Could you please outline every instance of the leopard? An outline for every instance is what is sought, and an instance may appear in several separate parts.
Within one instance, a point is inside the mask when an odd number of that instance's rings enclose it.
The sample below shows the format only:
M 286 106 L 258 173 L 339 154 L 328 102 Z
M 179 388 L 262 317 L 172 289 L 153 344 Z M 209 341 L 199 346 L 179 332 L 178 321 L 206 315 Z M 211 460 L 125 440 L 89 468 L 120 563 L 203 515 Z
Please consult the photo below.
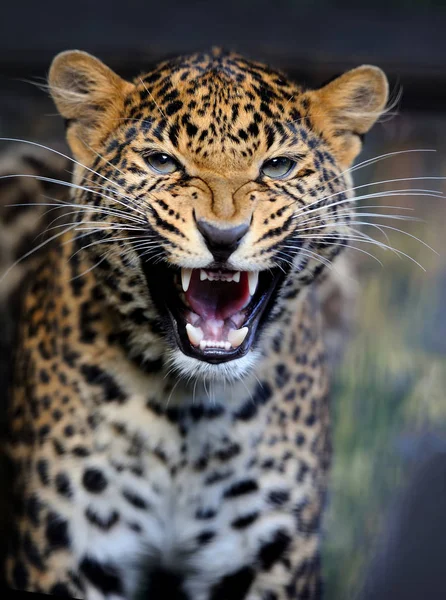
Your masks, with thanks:
M 49 70 L 48 89 L 65 124 L 71 156 L 57 155 L 69 161 L 73 174 L 62 182 L 66 185 L 65 219 L 50 226 L 50 237 L 26 276 L 10 377 L 7 453 L 12 472 L 10 531 L 4 575 L 10 588 L 92 600 L 144 599 L 195 600 L 311 600 L 322 597 L 321 538 L 332 452 L 330 428 L 330 372 L 324 322 L 324 290 L 350 242 L 354 212 L 353 166 L 366 134 L 387 108 L 389 82 L 380 68 L 362 64 L 315 89 L 293 81 L 281 72 L 232 52 L 214 50 L 166 59 L 130 81 L 122 78 L 100 60 L 78 49 L 57 54 Z M 47 185 L 57 180 L 36 170 L 34 178 Z

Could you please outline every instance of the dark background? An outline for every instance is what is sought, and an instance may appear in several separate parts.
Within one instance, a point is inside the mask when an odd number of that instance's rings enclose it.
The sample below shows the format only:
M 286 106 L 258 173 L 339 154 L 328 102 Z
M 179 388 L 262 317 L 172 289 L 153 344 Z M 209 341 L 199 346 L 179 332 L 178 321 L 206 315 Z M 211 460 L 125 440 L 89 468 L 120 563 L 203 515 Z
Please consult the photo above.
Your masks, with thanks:
M 446 280 L 446 201 L 411 197 L 397 199 L 381 198 L 372 204 L 394 204 L 411 210 L 423 223 L 396 225 L 435 248 L 437 256 L 410 237 L 392 232 L 391 244 L 426 266 L 426 274 L 411 261 L 363 247 L 383 260 L 383 268 L 367 256 L 356 252 L 359 290 L 355 333 L 337 371 L 333 403 L 335 456 L 323 548 L 328 600 L 446 598 Z M 159 60 L 172 55 L 221 46 L 285 70 L 291 77 L 315 87 L 337 74 L 366 62 L 380 66 L 389 76 L 393 98 L 403 91 L 394 116 L 378 125 L 368 137 L 362 159 L 409 149 L 431 149 L 437 152 L 400 155 L 357 172 L 357 185 L 403 177 L 446 176 L 446 9 L 445 2 L 376 0 L 372 3 L 285 0 L 224 2 L 166 0 L 139 2 L 85 0 L 69 3 L 52 0 L 2 3 L 0 26 L 0 136 L 27 139 L 59 147 L 63 140 L 63 125 L 46 93 L 30 82 L 43 83 L 54 54 L 73 47 L 94 53 L 123 76 L 133 77 Z M 399 185 L 445 189 L 441 181 Z M 370 191 L 397 189 L 398 184 L 383 185 Z M 0 335 L 3 344 L 8 335 L 7 323 Z
M 57 0 L 3 2 L 0 24 L 0 70 L 4 84 L 11 77 L 44 76 L 52 58 L 57 52 L 71 48 L 78 48 L 93 53 L 122 73 L 133 73 L 164 56 L 201 50 L 217 45 L 271 62 L 310 84 L 317 84 L 324 79 L 361 63 L 372 61 L 380 65 L 394 81 L 404 82 L 405 95 L 404 102 L 408 108 L 444 110 L 446 96 L 445 75 L 446 37 L 446 13 L 444 3 L 430 0 L 376 0 L 372 2 L 344 1 L 331 3 L 327 0 L 251 0 L 229 1 L 189 0 L 127 1 L 80 0 L 71 4 Z

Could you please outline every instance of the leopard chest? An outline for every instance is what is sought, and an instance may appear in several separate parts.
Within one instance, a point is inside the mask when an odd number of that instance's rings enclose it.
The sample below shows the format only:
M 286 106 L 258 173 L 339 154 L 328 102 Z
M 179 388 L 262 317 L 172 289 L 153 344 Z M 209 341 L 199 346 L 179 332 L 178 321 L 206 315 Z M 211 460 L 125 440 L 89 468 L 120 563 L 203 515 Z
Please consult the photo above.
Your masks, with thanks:
M 139 397 L 129 399 L 125 406 L 110 412 L 95 431 L 93 453 L 79 464 L 68 467 L 76 497 L 66 508 L 71 526 L 72 545 L 81 564 L 85 557 L 107 558 L 114 568 L 122 571 L 122 577 L 129 594 L 139 583 L 142 574 L 160 568 L 186 576 L 191 585 L 209 583 L 255 560 L 261 548 L 279 535 L 290 541 L 298 526 L 296 515 L 300 508 L 310 501 L 314 486 L 315 456 L 298 445 L 296 424 L 275 407 L 275 398 L 265 398 L 259 403 L 247 396 L 246 401 L 230 407 L 220 403 L 192 404 L 182 409 L 174 407 L 163 410 L 157 405 L 141 407 Z

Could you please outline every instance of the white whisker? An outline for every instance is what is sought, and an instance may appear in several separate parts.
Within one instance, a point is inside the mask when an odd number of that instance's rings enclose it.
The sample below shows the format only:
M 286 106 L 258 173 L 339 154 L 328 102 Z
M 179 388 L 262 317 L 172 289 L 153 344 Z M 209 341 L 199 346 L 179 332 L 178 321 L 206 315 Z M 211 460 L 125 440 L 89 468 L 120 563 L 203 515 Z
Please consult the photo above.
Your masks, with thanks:
M 166 122 L 169 123 L 169 120 L 156 101 L 154 97 L 150 91 L 145 84 L 141 77 L 139 79 L 146 92 L 148 93 L 155 105 Z
M 299 209 L 293 214 L 293 219 L 299 218 L 302 213 L 307 213 L 312 216 L 315 213 L 320 211 L 327 210 L 332 207 L 350 203 L 354 204 L 360 200 L 372 198 L 385 198 L 395 196 L 418 196 L 427 197 L 432 196 L 438 198 L 446 198 L 440 192 L 426 193 L 432 191 L 420 190 L 395 190 L 384 192 L 377 192 L 356 197 L 345 198 L 341 200 L 324 205 L 308 210 L 313 204 L 317 204 L 323 200 L 312 203 L 303 209 Z M 339 195 L 340 194 L 335 194 L 332 196 Z
M 122 187 L 115 182 L 109 179 L 103 175 L 97 172 L 71 157 L 63 153 L 52 148 L 36 142 L 30 140 L 26 140 L 13 138 L 1 137 L 0 141 L 4 141 L 16 143 L 22 143 L 42 148 L 43 149 L 52 152 L 85 169 L 118 187 L 118 188 Z
M 105 260 L 105 256 L 102 256 L 99 261 L 92 266 L 81 273 L 73 277 L 69 280 L 70 282 L 75 280 L 89 273 L 90 272 Z
M 96 240 L 88 244 L 83 246 L 74 252 L 70 257 L 70 259 L 81 251 L 94 246 L 98 245 L 114 243 L 119 242 L 125 242 L 129 243 L 136 239 L 140 239 L 144 236 L 139 236 L 134 238 L 127 237 L 117 238 L 113 238 L 102 240 Z M 79 237 L 83 237 L 91 235 L 91 232 L 82 236 L 76 236 L 76 240 Z M 137 244 L 131 246 L 137 249 Z
M 124 203 L 119 200 L 115 197 L 109 196 L 102 193 L 83 186 L 72 183 L 65 181 L 47 177 L 29 174 L 12 174 L 10 175 L 6 175 L 0 176 L 0 180 L 6 179 L 19 178 L 19 177 L 35 179 L 40 181 L 44 181 L 62 186 L 85 191 L 94 194 L 112 201 L 113 202 L 117 202 L 123 206 L 128 209 L 129 207 Z M 144 212 L 136 208 L 133 209 L 144 217 L 146 216 Z
M 347 188 L 315 200 L 309 204 L 306 204 L 296 212 L 296 214 L 306 211 L 314 205 L 322 203 L 331 198 L 353 192 L 359 189 L 367 188 L 373 186 L 382 185 L 390 183 L 404 182 L 431 179 L 441 180 L 446 179 L 446 177 L 431 178 L 425 177 L 420 177 L 416 178 L 404 178 L 378 181 Z M 352 196 L 344 200 L 357 201 L 361 198 L 372 197 L 383 197 L 382 194 L 395 195 L 414 195 L 417 193 L 437 196 L 441 198 L 445 197 L 440 190 L 424 189 L 411 188 L 406 190 L 402 189 L 391 190 L 387 191 L 385 190 L 365 195 L 366 196 Z M 323 206 L 327 209 L 331 204 Z
M 13 268 L 27 258 L 55 239 L 63 235 L 77 226 L 72 224 L 61 232 L 59 232 L 32 249 L 24 254 L 11 265 L 4 273 L 0 278 L 0 282 L 3 282 L 4 280 Z

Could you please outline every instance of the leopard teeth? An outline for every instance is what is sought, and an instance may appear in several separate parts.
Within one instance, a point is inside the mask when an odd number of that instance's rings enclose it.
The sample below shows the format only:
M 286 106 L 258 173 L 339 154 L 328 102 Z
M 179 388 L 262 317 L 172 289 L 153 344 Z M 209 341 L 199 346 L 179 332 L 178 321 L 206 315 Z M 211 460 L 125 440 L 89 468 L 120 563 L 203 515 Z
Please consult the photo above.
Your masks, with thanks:
M 199 344 L 201 350 L 203 350 L 207 348 L 213 348 L 217 349 L 218 348 L 222 349 L 229 350 L 231 349 L 231 345 L 229 341 L 204 340 L 201 340 Z
M 186 330 L 190 343 L 194 346 L 199 346 L 202 340 L 203 340 L 204 334 L 201 328 L 197 327 L 194 327 L 192 324 L 188 323 L 186 325 Z
M 229 331 L 228 336 L 228 340 L 231 344 L 233 348 L 238 348 L 243 342 L 248 334 L 249 328 L 245 326 L 239 329 Z
M 230 282 L 234 282 L 239 283 L 241 275 L 240 270 L 232 273 L 222 273 L 224 274 L 216 273 L 207 273 L 204 269 L 200 269 L 200 281 L 204 281 L 206 280 L 213 281 Z
M 187 291 L 189 287 L 192 274 L 192 269 L 186 268 L 181 268 L 181 274 L 182 288 L 184 292 L 188 292 Z
M 253 296 L 256 291 L 258 283 L 259 277 L 259 272 L 257 271 L 252 271 L 248 272 L 248 282 L 250 295 Z

